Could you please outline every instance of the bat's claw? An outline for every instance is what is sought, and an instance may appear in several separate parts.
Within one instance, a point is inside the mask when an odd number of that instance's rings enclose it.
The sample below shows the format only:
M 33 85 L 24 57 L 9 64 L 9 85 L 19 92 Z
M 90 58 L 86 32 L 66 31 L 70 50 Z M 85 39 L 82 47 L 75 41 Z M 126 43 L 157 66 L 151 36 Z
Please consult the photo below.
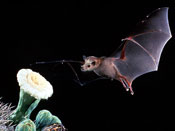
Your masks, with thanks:
M 134 92 L 131 92 L 131 95 L 134 95 Z
M 127 39 L 123 39 L 121 40 L 122 42 L 126 40 Z
M 133 39 L 132 37 L 127 37 L 127 38 L 120 40 L 123 42 L 124 41 L 128 41 L 129 39 L 129 41 Z
M 134 92 L 131 86 L 130 85 L 130 88 L 129 88 L 132 96 L 133 94 L 134 96 Z
M 133 90 L 130 91 L 132 96 L 133 94 L 134 96 L 134 91 Z M 130 89 L 128 88 L 126 88 L 126 90 L 128 93 Z
M 134 91 L 131 89 L 130 88 L 131 95 L 134 95 Z
M 129 88 L 127 88 L 126 90 L 128 93 L 129 89 Z

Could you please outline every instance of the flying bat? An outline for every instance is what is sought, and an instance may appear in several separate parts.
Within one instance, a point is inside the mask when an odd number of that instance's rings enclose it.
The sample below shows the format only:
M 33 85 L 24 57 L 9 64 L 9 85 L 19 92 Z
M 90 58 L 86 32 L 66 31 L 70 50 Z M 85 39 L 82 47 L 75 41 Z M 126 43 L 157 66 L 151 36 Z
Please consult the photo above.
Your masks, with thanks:
M 123 41 L 120 47 L 121 47 L 120 50 L 116 50 L 111 56 L 107 57 L 94 57 L 96 56 L 83 57 L 84 61 L 79 61 L 67 60 L 47 62 L 38 62 L 35 64 L 57 63 L 61 62 L 62 63 L 67 63 L 70 65 L 69 63 L 73 62 L 82 64 L 81 69 L 84 72 L 88 72 L 92 71 L 102 78 L 108 78 L 113 80 L 117 80 L 121 82 L 124 88 L 128 91 L 130 90 L 131 94 L 134 95 L 134 92 L 132 86 L 133 81 L 138 77 L 145 74 L 150 72 L 157 71 L 158 69 L 160 58 L 163 50 L 166 44 L 171 37 L 172 37 L 169 25 L 168 16 L 168 9 L 169 8 L 165 7 L 164 8 L 160 8 L 147 15 L 145 19 L 137 24 L 134 31 L 126 38 L 121 41 Z M 73 70 L 77 77 L 77 78 L 79 82 L 79 79 L 75 71 Z
M 121 46 L 121 50 L 116 50 L 111 56 L 107 57 L 96 57 L 92 56 L 88 57 L 84 57 L 84 63 L 81 70 L 85 72 L 90 71 L 94 71 L 97 75 L 120 81 L 125 89 L 128 91 L 130 90 L 131 94 L 134 95 L 134 92 L 132 88 L 132 84 L 134 80 L 138 77 L 142 75 L 150 72 L 157 71 L 158 69 L 160 58 L 165 45 L 172 36 L 171 33 L 169 25 L 168 16 L 168 8 L 160 8 L 156 10 L 155 10 L 136 26 L 135 31 L 125 39 L 123 39 L 123 42 Z

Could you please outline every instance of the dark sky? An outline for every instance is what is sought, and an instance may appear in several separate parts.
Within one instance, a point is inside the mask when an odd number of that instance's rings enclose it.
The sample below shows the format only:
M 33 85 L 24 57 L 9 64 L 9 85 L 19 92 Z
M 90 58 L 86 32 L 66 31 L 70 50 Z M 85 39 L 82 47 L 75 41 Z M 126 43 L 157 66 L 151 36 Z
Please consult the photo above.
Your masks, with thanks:
M 84 2 L 76 1 L 69 2 L 51 3 L 32 2 L 28 3 L 23 1 L 17 3 L 9 1 L 4 5 L 1 20 L 1 31 L 2 33 L 0 57 L 1 61 L 1 87 L 0 96 L 2 96 L 4 101 L 17 105 L 18 100 L 19 88 L 16 78 L 16 73 L 22 68 L 30 68 L 38 72 L 51 82 L 54 88 L 54 95 L 47 101 L 42 101 L 32 115 L 32 120 L 40 109 L 47 109 L 60 118 L 65 126 L 71 131 L 121 131 L 130 129 L 141 130 L 152 130 L 157 131 L 162 129 L 166 131 L 175 128 L 172 120 L 175 116 L 174 109 L 174 101 L 175 97 L 174 92 L 174 78 L 175 70 L 174 72 L 175 63 L 174 46 L 175 40 L 171 39 L 166 46 L 162 55 L 158 72 L 149 73 L 136 79 L 133 84 L 133 88 L 135 92 L 134 97 L 124 90 L 121 84 L 117 81 L 103 80 L 95 82 L 84 87 L 81 87 L 73 81 L 75 77 L 67 65 L 37 65 L 30 67 L 29 65 L 37 61 L 46 61 L 66 59 L 81 60 L 83 55 L 90 56 L 109 56 L 121 43 L 121 39 L 125 38 L 137 23 L 152 11 L 160 7 L 170 6 L 169 19 L 172 32 L 175 35 L 175 8 L 171 7 L 174 3 L 173 0 L 168 2 L 164 0 L 155 4 L 150 5 L 148 2 L 140 1 L 140 3 L 123 1 L 118 2 L 110 1 L 107 2 L 103 1 L 92 2 L 85 0 Z M 80 76 L 80 79 L 85 81 L 97 77 L 92 73 L 81 73 L 79 64 L 73 64 L 74 68 Z

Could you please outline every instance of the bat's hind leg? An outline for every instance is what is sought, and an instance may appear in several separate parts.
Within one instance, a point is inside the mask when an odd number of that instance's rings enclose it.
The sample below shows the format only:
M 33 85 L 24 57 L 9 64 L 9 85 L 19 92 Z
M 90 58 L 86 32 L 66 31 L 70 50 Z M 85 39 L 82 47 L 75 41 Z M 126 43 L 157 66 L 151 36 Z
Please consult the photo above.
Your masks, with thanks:
M 130 89 L 131 95 L 134 95 L 134 92 L 131 85 L 132 85 L 132 82 L 129 82 L 126 77 L 122 76 L 121 75 L 119 79 L 120 81 L 123 85 L 123 87 L 127 90 L 125 91 L 129 91 Z
M 125 91 L 129 91 L 129 89 L 126 83 L 123 79 L 120 78 L 119 81 L 122 83 L 123 87 L 127 90 Z

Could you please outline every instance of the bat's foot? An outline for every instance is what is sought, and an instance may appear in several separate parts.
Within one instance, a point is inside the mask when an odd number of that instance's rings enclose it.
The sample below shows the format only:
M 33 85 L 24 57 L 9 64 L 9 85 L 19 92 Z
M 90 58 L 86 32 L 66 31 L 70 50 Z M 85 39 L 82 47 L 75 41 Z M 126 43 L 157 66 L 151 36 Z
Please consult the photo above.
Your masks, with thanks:
M 130 89 L 131 95 L 134 95 L 134 92 L 131 86 L 130 85 Z
M 126 88 L 126 91 L 129 92 L 130 90 L 131 95 L 134 95 L 134 90 L 133 92 L 132 87 Z
M 127 85 L 123 79 L 121 78 L 120 77 L 120 81 L 127 92 L 129 91 L 129 89 Z
M 134 95 L 134 92 L 131 92 L 131 95 Z
M 123 86 L 126 90 L 128 92 L 130 89 L 131 95 L 134 95 L 134 92 L 131 85 L 132 85 L 132 82 L 129 82 L 126 77 L 122 76 L 120 76 L 120 79 L 119 79 Z

